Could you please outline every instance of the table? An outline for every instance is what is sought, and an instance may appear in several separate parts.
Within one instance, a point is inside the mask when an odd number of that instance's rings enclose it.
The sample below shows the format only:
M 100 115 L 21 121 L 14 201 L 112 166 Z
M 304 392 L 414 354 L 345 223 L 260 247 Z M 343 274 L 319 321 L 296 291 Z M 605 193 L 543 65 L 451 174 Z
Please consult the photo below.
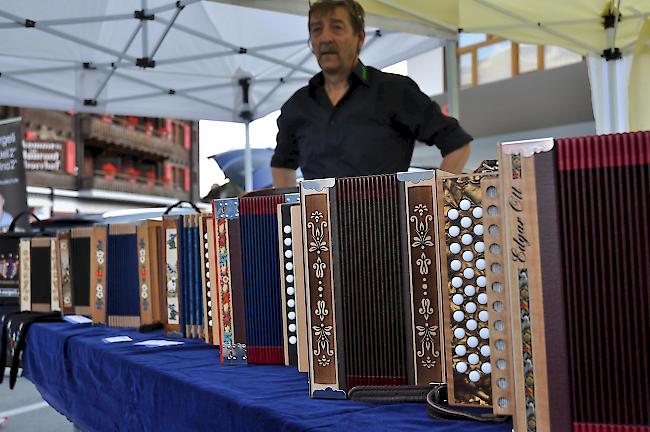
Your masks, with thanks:
M 23 359 L 25 376 L 34 383 L 46 401 L 83 431 L 238 431 L 371 431 L 510 432 L 511 424 L 484 424 L 438 420 L 427 418 L 425 404 L 400 404 L 380 405 L 350 401 L 314 400 L 309 398 L 307 376 L 290 367 L 259 365 L 237 366 L 219 366 L 217 348 L 197 340 L 183 339 L 184 345 L 152 348 L 132 345 L 137 341 L 165 338 L 161 332 L 143 334 L 133 330 L 64 323 L 44 323 L 31 326 Z M 128 334 L 134 342 L 108 344 L 101 342 L 104 337 Z

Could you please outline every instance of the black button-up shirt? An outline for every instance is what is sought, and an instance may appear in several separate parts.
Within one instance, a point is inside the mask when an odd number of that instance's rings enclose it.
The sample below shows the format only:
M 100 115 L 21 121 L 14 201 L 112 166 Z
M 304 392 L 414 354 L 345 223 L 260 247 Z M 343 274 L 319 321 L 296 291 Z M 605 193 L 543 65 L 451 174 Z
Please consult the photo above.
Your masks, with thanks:
M 295 169 L 300 167 L 305 179 L 383 174 L 407 171 L 411 161 L 415 140 L 439 147 L 443 156 L 471 141 L 472 137 L 461 128 L 456 119 L 445 116 L 438 105 L 423 93 L 414 81 L 407 77 L 382 72 L 359 62 L 350 76 L 350 88 L 337 105 L 333 107 L 325 90 L 322 72 L 313 77 L 307 86 L 299 90 L 283 105 L 278 122 L 277 146 L 271 162 L 272 167 Z

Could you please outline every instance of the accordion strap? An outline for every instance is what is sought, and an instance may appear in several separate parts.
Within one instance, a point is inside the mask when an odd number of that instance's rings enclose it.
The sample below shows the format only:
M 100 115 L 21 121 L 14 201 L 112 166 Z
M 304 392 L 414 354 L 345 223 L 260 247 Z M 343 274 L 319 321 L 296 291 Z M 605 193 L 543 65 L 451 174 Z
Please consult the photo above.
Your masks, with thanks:
M 455 420 L 465 420 L 481 422 L 503 422 L 509 419 L 509 417 L 490 414 L 475 414 L 457 409 L 450 408 L 448 404 L 447 384 L 438 384 L 426 395 L 427 411 L 430 417 L 438 419 Z
M 365 402 L 382 403 L 412 402 L 421 403 L 425 401 L 428 393 L 431 391 L 431 386 L 403 385 L 399 386 L 357 386 L 351 389 L 348 393 L 348 397 L 352 400 Z

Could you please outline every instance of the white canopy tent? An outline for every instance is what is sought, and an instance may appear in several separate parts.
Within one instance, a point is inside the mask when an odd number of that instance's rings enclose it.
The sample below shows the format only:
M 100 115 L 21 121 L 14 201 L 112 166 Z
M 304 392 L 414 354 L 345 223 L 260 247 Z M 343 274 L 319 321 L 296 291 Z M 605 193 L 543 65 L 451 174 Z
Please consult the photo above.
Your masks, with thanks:
M 248 123 L 277 109 L 319 69 L 307 44 L 307 16 L 217 2 L 154 0 L 106 0 L 64 1 L 25 0 L 5 3 L 0 11 L 0 104 L 72 111 L 190 119 L 224 120 Z M 385 28 L 369 27 L 361 58 L 365 63 L 381 68 L 420 54 L 444 43 L 438 36 L 455 36 L 414 19 L 391 19 L 369 16 L 368 24 L 384 24 Z M 299 13 L 306 3 L 286 0 L 289 5 Z M 411 28 L 411 34 L 402 31 Z

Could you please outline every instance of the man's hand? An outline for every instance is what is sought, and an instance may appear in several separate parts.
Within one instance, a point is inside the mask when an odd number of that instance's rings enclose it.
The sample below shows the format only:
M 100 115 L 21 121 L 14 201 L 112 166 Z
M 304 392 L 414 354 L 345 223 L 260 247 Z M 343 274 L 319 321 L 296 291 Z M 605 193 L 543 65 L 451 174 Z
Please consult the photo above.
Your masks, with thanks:
M 463 168 L 467 161 L 471 152 L 471 147 L 469 143 L 459 148 L 446 155 L 441 162 L 440 169 L 447 172 L 458 174 L 462 173 Z
M 296 171 L 291 169 L 274 167 L 271 167 L 273 183 L 273 188 L 281 188 L 292 187 L 296 186 Z

